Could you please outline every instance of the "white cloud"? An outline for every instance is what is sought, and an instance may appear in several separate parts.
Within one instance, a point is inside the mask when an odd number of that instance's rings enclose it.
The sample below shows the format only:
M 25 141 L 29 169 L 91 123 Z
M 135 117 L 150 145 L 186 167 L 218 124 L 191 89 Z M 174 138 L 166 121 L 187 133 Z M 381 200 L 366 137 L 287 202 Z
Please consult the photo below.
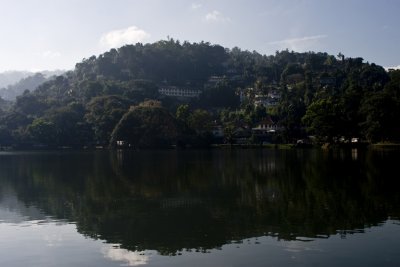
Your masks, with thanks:
M 138 252 L 134 252 L 124 249 L 114 247 L 110 245 L 106 245 L 101 251 L 105 258 L 107 258 L 114 261 L 124 262 L 127 266 L 134 266 L 145 265 L 149 262 L 149 257 L 145 255 L 143 255 Z
M 61 57 L 61 53 L 56 51 L 51 51 L 50 50 L 43 52 L 42 55 L 44 58 L 50 59 L 53 59 Z
M 320 40 L 329 37 L 326 35 L 316 35 L 312 36 L 307 36 L 298 38 L 294 38 L 286 39 L 278 41 L 274 41 L 267 44 L 271 45 L 276 46 L 280 49 L 287 49 L 297 51 L 305 51 L 310 49 L 316 46 L 320 43 Z
M 193 10 L 199 9 L 203 6 L 200 4 L 196 3 L 192 3 L 191 8 Z
M 231 22 L 231 20 L 230 18 L 225 16 L 220 12 L 216 10 L 210 12 L 204 16 L 206 17 L 204 18 L 206 22 L 211 22 L 209 23 L 216 22 L 222 22 L 226 23 L 227 22 Z
M 125 29 L 115 30 L 107 33 L 102 36 L 100 40 L 100 44 L 106 47 L 111 48 L 116 48 L 122 46 L 126 44 L 133 44 L 138 42 L 142 42 L 150 37 L 150 34 L 139 28 L 135 26 L 131 26 Z

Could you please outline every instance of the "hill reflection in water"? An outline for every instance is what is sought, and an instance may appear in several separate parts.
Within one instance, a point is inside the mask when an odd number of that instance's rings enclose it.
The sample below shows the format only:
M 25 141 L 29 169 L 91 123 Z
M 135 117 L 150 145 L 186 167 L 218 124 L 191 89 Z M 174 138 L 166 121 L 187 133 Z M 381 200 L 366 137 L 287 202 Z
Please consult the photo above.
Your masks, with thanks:
M 182 250 L 194 250 L 205 251 L 252 237 L 271 236 L 281 240 L 305 240 L 324 238 L 339 233 L 344 237 L 350 233 L 363 232 L 366 227 L 380 224 L 390 218 L 399 218 L 400 211 L 399 181 L 396 174 L 396 165 L 399 161 L 400 151 L 353 151 L 349 150 L 333 151 L 307 150 L 213 150 L 209 151 L 145 151 L 79 152 L 9 153 L 0 155 L 0 205 L 12 205 L 24 216 L 33 220 L 48 217 L 75 223 L 79 233 L 92 238 L 105 240 L 111 244 L 120 244 L 120 248 L 131 251 L 154 250 L 166 255 L 173 255 Z

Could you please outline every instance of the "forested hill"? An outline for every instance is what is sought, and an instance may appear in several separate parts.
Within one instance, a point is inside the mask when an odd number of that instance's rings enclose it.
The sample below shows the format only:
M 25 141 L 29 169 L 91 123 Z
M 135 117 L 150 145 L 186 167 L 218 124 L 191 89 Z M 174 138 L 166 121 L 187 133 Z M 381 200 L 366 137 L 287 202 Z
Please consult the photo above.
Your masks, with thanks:
M 348 58 L 341 54 L 336 56 L 325 53 L 281 51 L 269 56 L 236 48 L 230 49 L 204 42 L 198 43 L 180 42 L 171 39 L 150 44 L 127 45 L 117 49 L 113 49 L 97 57 L 93 56 L 77 64 L 74 70 L 41 85 L 34 91 L 19 96 L 11 109 L 3 110 L 0 117 L 0 145 L 31 146 L 77 146 L 108 145 L 110 141 L 127 140 L 134 146 L 144 147 L 195 144 L 207 144 L 213 142 L 211 132 L 217 126 L 223 129 L 223 142 L 234 142 L 237 127 L 250 131 L 265 119 L 273 122 L 277 130 L 273 139 L 280 142 L 293 142 L 297 139 L 312 135 L 319 140 L 333 142 L 339 138 L 359 137 L 373 142 L 399 139 L 399 127 L 396 122 L 400 114 L 400 71 L 386 72 L 381 66 L 364 62 L 362 58 Z M 266 136 L 256 136 L 253 132 L 247 142 L 257 142 Z

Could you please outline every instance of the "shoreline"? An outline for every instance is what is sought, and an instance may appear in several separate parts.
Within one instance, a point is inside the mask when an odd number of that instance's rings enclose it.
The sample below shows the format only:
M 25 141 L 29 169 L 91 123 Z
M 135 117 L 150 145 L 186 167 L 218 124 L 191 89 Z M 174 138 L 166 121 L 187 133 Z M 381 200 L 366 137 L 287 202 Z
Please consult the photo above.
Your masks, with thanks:
M 284 144 L 281 143 L 277 144 L 213 144 L 209 146 L 199 147 L 181 147 L 173 146 L 169 147 L 129 148 L 110 148 L 106 146 L 68 147 L 70 146 L 54 147 L 0 147 L 1 152 L 30 151 L 104 151 L 133 150 L 187 150 L 210 149 L 277 149 L 281 150 L 296 149 L 321 149 L 325 150 L 338 149 L 400 149 L 400 143 L 378 143 L 372 144 L 368 143 L 344 144 L 331 144 L 327 143 L 323 144 Z

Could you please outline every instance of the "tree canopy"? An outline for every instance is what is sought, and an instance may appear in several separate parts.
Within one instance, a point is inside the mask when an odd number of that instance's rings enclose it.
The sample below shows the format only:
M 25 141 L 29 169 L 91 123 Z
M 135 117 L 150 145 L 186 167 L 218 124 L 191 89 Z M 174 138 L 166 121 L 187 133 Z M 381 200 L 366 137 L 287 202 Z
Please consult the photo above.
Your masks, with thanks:
M 335 140 L 339 137 L 359 137 L 372 142 L 399 140 L 399 129 L 395 122 L 400 112 L 400 70 L 385 71 L 381 66 L 366 62 L 361 58 L 349 58 L 341 54 L 337 57 L 326 53 L 312 52 L 300 53 L 284 50 L 269 56 L 236 48 L 230 49 L 204 42 L 192 43 L 170 39 L 148 44 L 138 43 L 111 50 L 98 56 L 92 56 L 77 63 L 75 69 L 41 84 L 34 90 L 25 92 L 16 98 L 15 103 L 0 101 L 0 145 L 28 146 L 43 145 L 68 146 L 108 145 L 122 137 L 128 138 L 129 142 L 140 146 L 154 146 L 173 143 L 177 136 L 195 138 L 202 138 L 211 132 L 213 125 L 220 125 L 231 131 L 238 126 L 255 127 L 261 120 L 271 117 L 281 129 L 280 133 L 282 142 L 292 142 L 307 135 L 314 135 L 321 140 Z M 161 88 L 172 88 L 200 92 L 198 97 L 182 98 L 161 93 Z M 158 100 L 159 106 L 145 106 Z M 149 135 L 149 131 L 155 131 L 154 135 Z
M 111 135 L 111 144 L 114 145 L 119 141 L 123 141 L 122 145 L 135 148 L 150 147 L 168 147 L 176 143 L 178 132 L 177 122 L 173 116 L 166 109 L 161 106 L 159 102 L 153 101 L 148 101 L 140 104 L 140 105 L 131 107 L 129 111 L 123 115 L 121 119 L 117 124 Z

